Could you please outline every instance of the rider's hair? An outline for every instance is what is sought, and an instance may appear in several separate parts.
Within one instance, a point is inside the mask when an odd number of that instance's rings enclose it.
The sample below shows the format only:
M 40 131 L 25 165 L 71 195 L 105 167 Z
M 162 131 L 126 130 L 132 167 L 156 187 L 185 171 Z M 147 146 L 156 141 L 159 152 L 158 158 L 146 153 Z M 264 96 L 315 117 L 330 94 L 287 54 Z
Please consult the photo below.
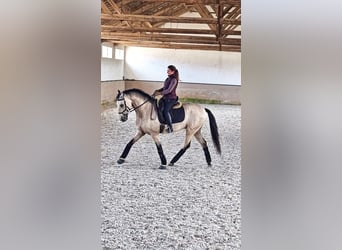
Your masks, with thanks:
M 179 73 L 177 68 L 173 65 L 169 65 L 168 68 L 169 69 L 175 72 L 174 75 L 178 82 L 179 80 Z

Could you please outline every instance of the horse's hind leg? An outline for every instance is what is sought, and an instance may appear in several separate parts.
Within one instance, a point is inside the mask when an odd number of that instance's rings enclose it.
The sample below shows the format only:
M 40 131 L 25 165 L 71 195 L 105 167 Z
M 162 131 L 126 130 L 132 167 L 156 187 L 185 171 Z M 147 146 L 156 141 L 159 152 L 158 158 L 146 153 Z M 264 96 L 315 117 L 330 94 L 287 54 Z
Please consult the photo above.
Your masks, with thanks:
M 169 164 L 169 166 L 173 166 L 175 162 L 177 162 L 180 158 L 190 146 L 192 137 L 193 137 L 193 132 L 189 130 L 186 130 L 186 136 L 184 146 L 173 158 Z
M 204 152 L 208 166 L 211 166 L 211 159 L 210 152 L 209 152 L 206 140 L 204 139 L 201 133 L 201 130 L 199 130 L 199 131 L 194 134 L 196 135 L 194 135 L 197 140 L 201 145 L 204 151 Z
M 161 161 L 161 165 L 160 165 L 159 169 L 166 169 L 166 162 L 167 164 L 166 158 L 164 154 L 162 146 L 160 142 L 158 134 L 153 134 L 155 135 L 151 135 L 156 145 L 158 153 L 159 156 Z
M 121 164 L 125 162 L 125 158 L 126 158 L 130 150 L 134 143 L 138 141 L 141 137 L 145 135 L 145 133 L 139 130 L 135 136 L 136 137 L 132 138 L 126 146 L 118 161 L 116 162 L 119 164 Z

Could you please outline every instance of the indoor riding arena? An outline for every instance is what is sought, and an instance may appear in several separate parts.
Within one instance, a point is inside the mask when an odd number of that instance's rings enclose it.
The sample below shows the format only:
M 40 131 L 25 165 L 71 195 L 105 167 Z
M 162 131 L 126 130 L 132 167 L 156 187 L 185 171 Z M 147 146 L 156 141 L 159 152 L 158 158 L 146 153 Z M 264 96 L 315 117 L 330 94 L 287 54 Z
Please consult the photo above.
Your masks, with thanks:
M 101 236 L 103 249 L 241 249 L 241 132 L 241 1 L 217 0 L 129 1 L 101 0 L 101 34 L 102 48 L 101 71 L 101 205 Z M 202 134 L 207 143 L 211 158 L 211 166 L 208 166 L 201 144 L 194 138 L 183 156 L 172 166 L 160 169 L 161 164 L 156 145 L 151 136 L 146 134 L 132 146 L 123 164 L 117 163 L 126 146 L 135 135 L 137 131 L 135 111 L 129 113 L 127 121 L 122 123 L 116 101 L 118 90 L 139 89 L 150 95 L 156 90 L 163 87 L 168 65 L 175 65 L 179 72 L 177 94 L 181 103 L 196 103 L 211 111 L 216 120 L 222 154 L 216 152 L 213 142 L 208 117 L 202 128 Z M 184 146 L 185 129 L 177 132 L 160 134 L 159 138 L 168 164 Z

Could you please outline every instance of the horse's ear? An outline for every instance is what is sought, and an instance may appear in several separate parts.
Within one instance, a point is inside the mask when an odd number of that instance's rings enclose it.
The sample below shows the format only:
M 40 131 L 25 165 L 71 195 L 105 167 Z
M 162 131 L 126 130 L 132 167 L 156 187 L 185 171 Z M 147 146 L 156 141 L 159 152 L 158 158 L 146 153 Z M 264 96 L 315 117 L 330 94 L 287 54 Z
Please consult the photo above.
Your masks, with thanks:
M 118 93 L 116 97 L 116 100 L 118 100 L 121 94 L 120 90 L 118 90 Z

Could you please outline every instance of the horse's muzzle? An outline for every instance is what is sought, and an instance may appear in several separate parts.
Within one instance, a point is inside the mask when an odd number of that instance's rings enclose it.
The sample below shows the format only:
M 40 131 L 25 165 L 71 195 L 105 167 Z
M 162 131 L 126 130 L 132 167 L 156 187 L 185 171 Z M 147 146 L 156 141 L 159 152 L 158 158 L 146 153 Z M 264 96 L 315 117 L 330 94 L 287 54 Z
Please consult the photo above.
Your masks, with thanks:
M 124 122 L 128 120 L 128 114 L 122 114 L 120 118 L 121 121 Z

